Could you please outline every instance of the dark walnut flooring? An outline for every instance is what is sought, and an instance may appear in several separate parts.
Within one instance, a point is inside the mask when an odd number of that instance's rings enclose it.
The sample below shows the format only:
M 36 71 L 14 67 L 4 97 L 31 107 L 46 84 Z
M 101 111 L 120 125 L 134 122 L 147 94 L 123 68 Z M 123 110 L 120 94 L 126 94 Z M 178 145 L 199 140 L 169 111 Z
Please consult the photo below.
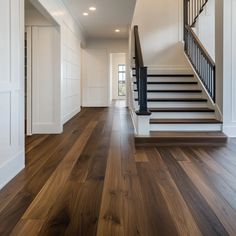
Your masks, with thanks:
M 116 106 L 109 108 L 84 108 L 82 112 L 65 125 L 64 133 L 60 135 L 36 135 L 26 139 L 26 168 L 0 192 L 0 235 L 20 235 L 24 236 L 39 235 L 78 235 L 84 236 L 97 235 L 102 236 L 137 235 L 148 236 L 201 235 L 205 236 L 218 235 L 236 235 L 236 140 L 230 140 L 226 147 L 164 147 L 134 148 L 134 138 L 131 120 L 127 108 Z

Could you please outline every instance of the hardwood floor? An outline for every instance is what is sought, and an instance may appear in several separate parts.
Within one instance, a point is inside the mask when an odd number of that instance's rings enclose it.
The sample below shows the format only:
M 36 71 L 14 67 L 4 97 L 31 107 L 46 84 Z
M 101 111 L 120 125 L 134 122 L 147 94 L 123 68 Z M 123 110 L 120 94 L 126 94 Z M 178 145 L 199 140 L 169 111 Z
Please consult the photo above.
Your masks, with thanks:
M 94 235 L 103 236 L 124 235 L 128 236 L 137 235 L 149 236 L 164 235 L 172 236 L 199 235 L 207 236 L 216 235 L 236 235 L 236 141 L 231 139 L 225 147 L 195 147 L 138 147 L 135 151 L 133 128 L 127 109 L 118 105 L 108 108 L 84 108 L 82 112 L 65 125 L 64 133 L 60 135 L 35 135 L 26 139 L 26 168 L 4 188 L 0 192 L 0 235 L 21 235 L 25 236 L 46 235 L 76 235 L 87 236 Z

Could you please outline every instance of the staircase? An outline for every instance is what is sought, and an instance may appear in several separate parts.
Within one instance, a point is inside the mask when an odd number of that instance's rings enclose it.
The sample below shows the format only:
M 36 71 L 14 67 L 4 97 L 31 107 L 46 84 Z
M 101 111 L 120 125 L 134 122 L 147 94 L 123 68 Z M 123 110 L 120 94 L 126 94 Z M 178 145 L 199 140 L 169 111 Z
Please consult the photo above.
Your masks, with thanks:
M 222 122 L 219 113 L 216 109 L 215 64 L 197 37 L 192 29 L 208 0 L 184 0 L 184 29 L 185 53 L 188 58 L 193 70 L 192 72 L 170 73 L 161 74 L 154 70 L 151 70 L 144 66 L 138 30 L 138 26 L 134 27 L 135 54 L 134 58 L 135 64 L 135 68 L 133 68 L 130 86 L 131 101 L 133 101 L 132 112 L 132 118 L 136 131 L 135 142 L 136 146 L 151 145 L 218 145 L 227 142 L 227 138 L 222 131 Z
M 151 113 L 149 121 L 149 127 L 150 131 L 149 135 L 135 135 L 135 141 L 136 145 L 140 146 L 146 145 L 183 144 L 212 144 L 226 141 L 226 136 L 221 132 L 222 128 L 222 122 L 217 119 L 214 107 L 211 106 L 207 98 L 205 97 L 198 80 L 193 74 L 154 74 L 149 73 L 147 77 L 147 103 L 148 109 Z M 132 86 L 135 100 L 135 109 L 138 110 L 138 95 L 136 78 L 134 74 Z

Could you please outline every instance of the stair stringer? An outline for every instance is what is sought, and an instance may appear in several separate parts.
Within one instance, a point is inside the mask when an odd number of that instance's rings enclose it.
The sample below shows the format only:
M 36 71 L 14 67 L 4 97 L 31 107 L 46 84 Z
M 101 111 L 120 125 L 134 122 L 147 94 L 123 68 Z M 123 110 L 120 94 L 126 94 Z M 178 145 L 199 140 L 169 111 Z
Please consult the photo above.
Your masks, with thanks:
M 203 93 L 203 97 L 208 100 L 208 106 L 213 109 L 215 110 L 216 118 L 217 120 L 222 121 L 223 121 L 223 115 L 217 103 L 214 103 L 214 102 L 206 89 L 199 76 L 198 77 L 198 73 L 195 70 L 186 54 L 184 53 L 185 56 L 189 65 L 190 65 L 192 72 L 197 80 L 201 89 L 202 89 Z

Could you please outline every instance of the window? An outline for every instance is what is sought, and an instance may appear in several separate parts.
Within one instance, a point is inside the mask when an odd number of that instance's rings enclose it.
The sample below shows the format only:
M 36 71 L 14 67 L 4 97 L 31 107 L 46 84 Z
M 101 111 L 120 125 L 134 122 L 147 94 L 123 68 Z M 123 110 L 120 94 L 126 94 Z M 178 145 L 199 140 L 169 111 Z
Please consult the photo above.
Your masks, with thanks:
M 118 65 L 118 95 L 121 96 L 126 96 L 126 66 L 124 65 Z

